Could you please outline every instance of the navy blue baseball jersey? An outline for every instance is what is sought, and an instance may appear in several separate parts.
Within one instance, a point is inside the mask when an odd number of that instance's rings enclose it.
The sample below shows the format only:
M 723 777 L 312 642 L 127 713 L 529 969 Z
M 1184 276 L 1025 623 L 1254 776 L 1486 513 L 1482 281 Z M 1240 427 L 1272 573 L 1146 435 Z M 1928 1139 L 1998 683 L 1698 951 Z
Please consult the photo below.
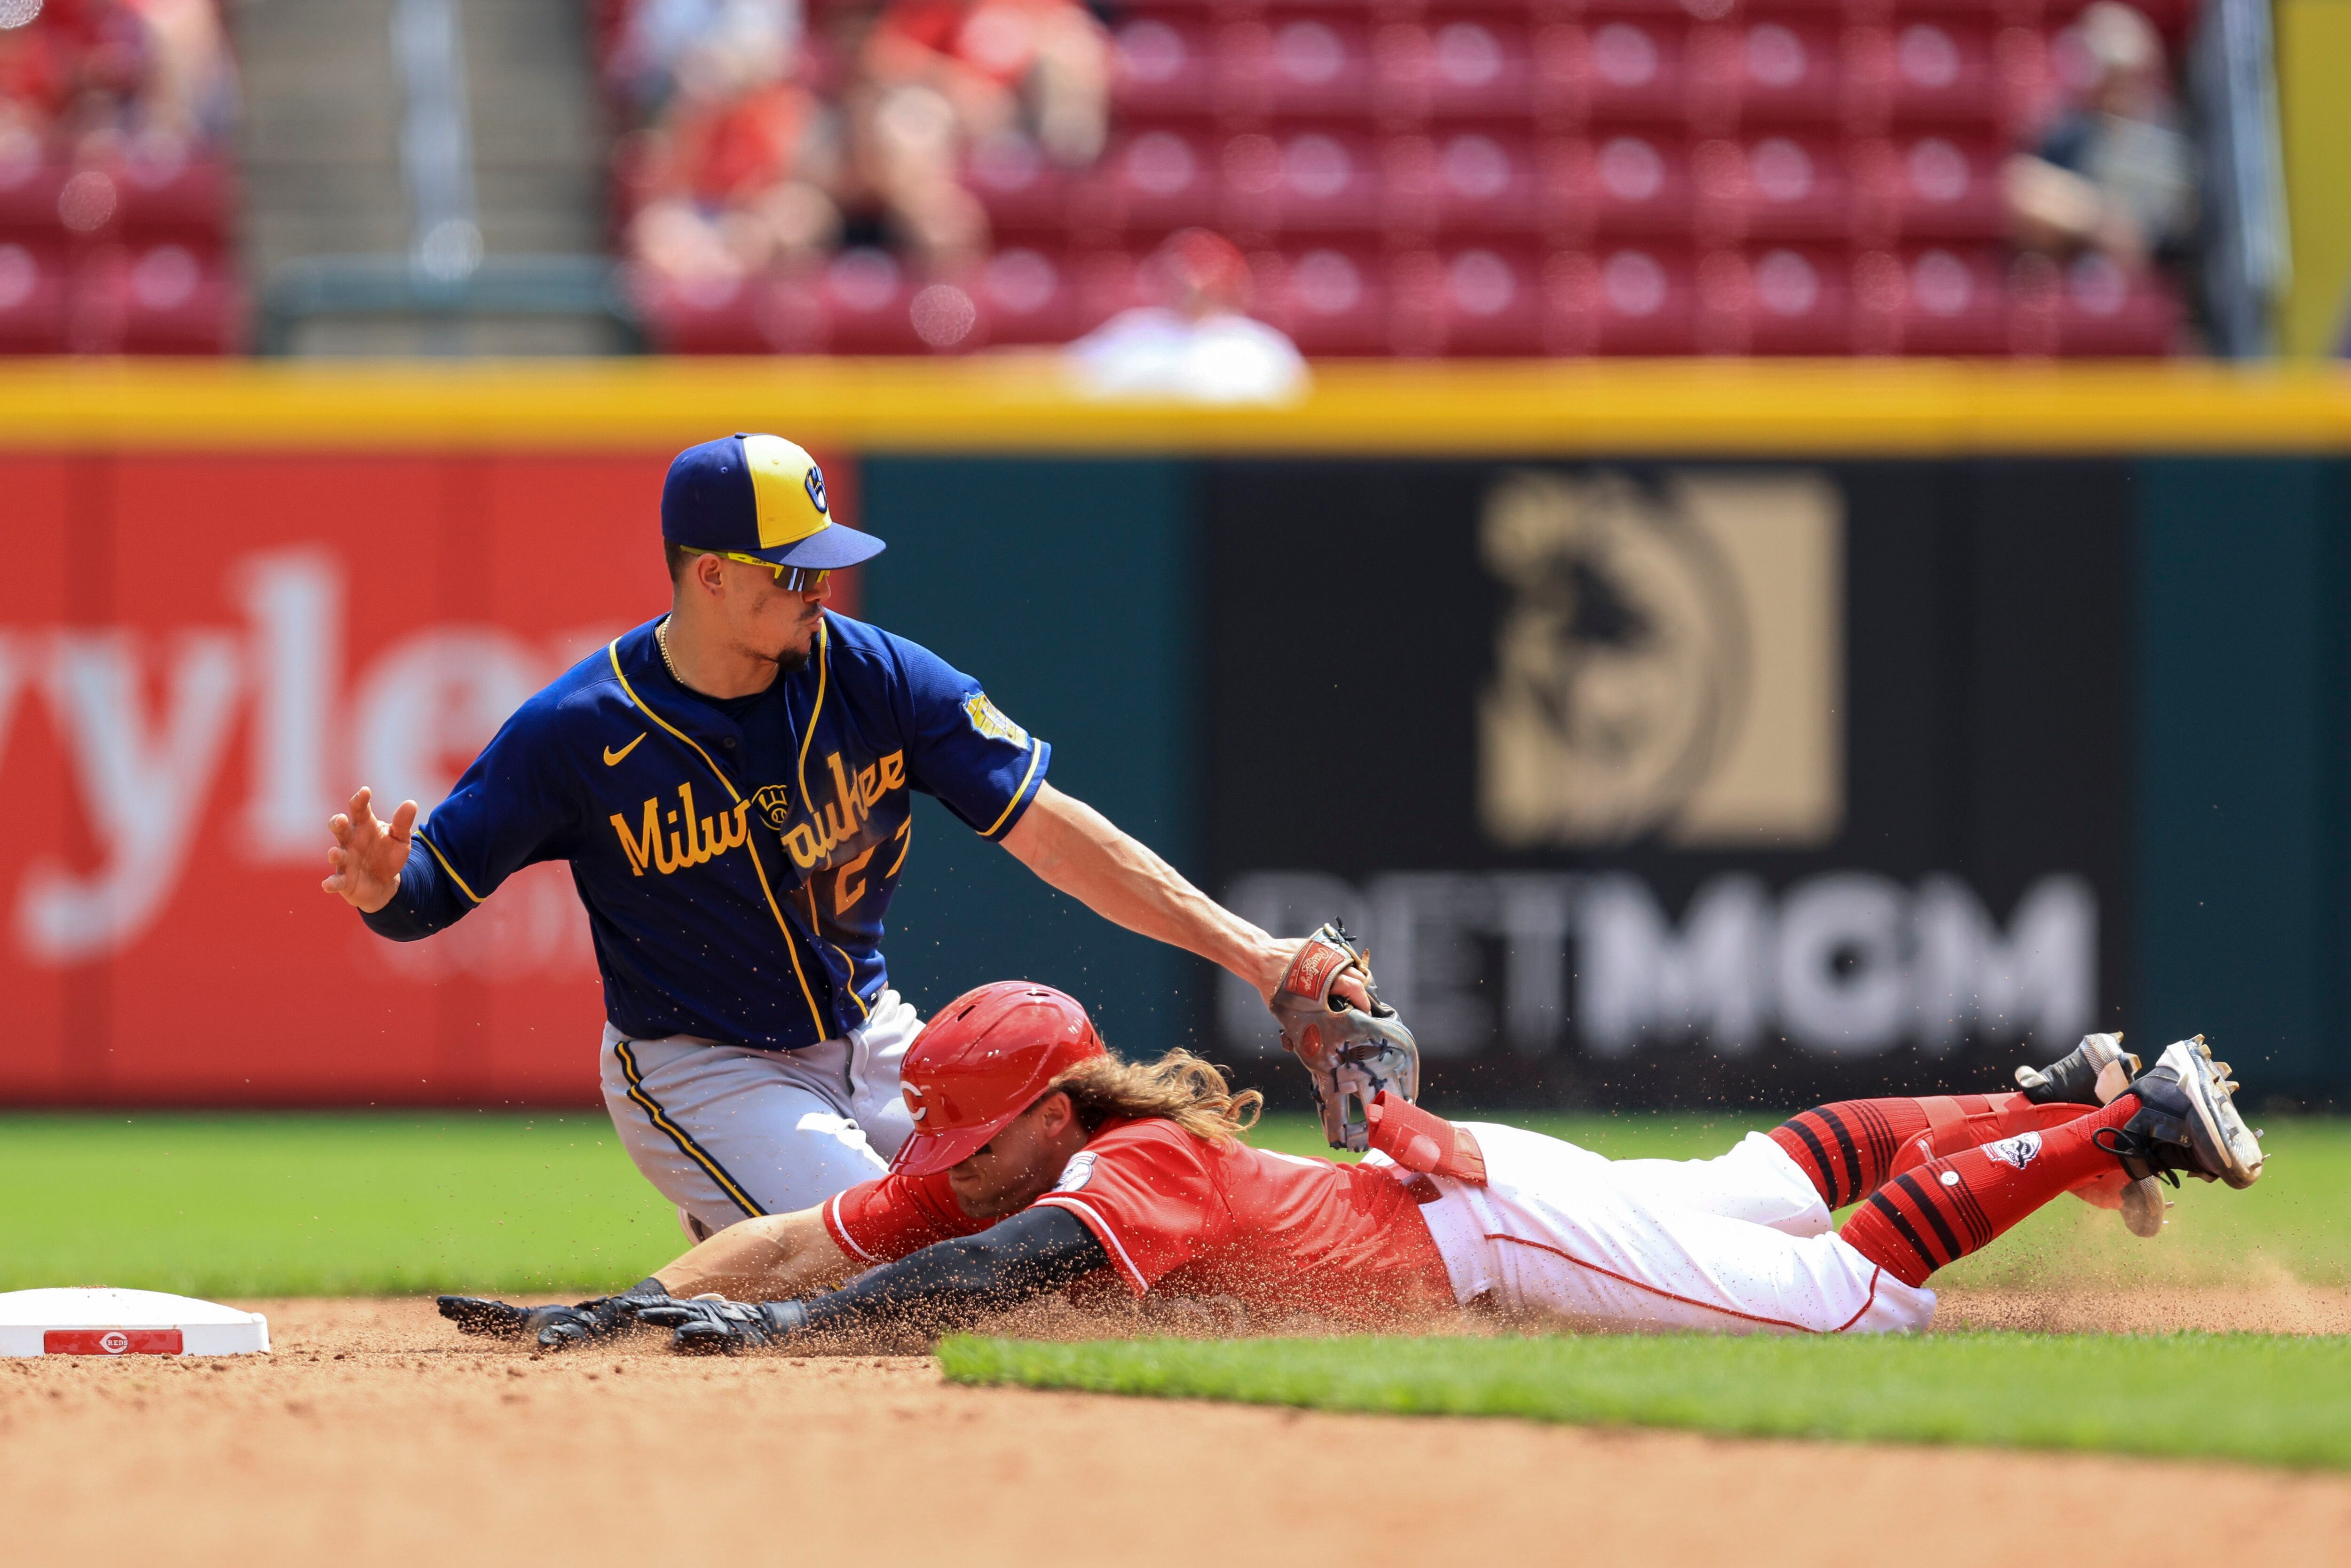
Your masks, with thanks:
M 670 676 L 649 622 L 615 640 L 521 706 L 416 832 L 394 900 L 365 921 L 379 935 L 417 939 L 453 924 L 523 865 L 567 860 L 590 917 L 611 1023 L 636 1039 L 686 1034 L 747 1048 L 791 1050 L 855 1028 L 886 984 L 883 919 L 909 853 L 912 790 L 930 794 L 985 838 L 1001 840 L 1043 785 L 1051 748 L 998 711 L 978 684 L 915 643 L 856 621 L 827 612 L 809 663 L 758 698 L 716 703 Z

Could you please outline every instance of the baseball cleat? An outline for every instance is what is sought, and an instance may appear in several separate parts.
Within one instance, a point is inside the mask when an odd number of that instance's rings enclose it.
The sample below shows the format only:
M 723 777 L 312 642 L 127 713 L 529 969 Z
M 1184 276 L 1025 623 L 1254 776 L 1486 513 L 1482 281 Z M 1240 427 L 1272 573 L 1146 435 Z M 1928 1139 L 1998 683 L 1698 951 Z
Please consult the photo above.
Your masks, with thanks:
M 2095 1108 L 2110 1103 L 2128 1086 L 2140 1068 L 2139 1058 L 2121 1050 L 2121 1032 L 2086 1034 L 2074 1051 L 2046 1068 L 2018 1067 L 2013 1077 L 2030 1102 L 2036 1103 L 2076 1103 Z
M 2118 1156 L 2134 1186 L 2126 1197 L 2126 1219 L 2137 1234 L 2148 1218 L 2140 1191 L 2157 1176 L 2177 1186 L 2181 1171 L 2241 1189 L 2251 1186 L 2261 1174 L 2264 1158 L 2256 1133 L 2245 1124 L 2231 1098 L 2237 1085 L 2228 1079 L 2226 1063 L 2215 1063 L 2201 1035 L 2167 1046 L 2155 1065 L 2135 1078 L 2130 1087 L 2140 1107 L 2125 1126 L 2102 1130 L 2096 1136 L 2099 1146 Z M 2159 1209 L 2151 1218 L 2159 1226 Z

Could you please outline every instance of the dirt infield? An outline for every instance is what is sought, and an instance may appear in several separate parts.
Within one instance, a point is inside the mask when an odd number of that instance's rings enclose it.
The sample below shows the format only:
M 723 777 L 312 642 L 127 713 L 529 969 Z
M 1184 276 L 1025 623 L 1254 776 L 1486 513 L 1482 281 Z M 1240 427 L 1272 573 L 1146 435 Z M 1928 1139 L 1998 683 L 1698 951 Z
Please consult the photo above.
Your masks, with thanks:
M 266 1301 L 278 1353 L 264 1359 L 0 1362 L 0 1505 L 10 1560 L 28 1562 L 359 1563 L 861 1561 L 878 1552 L 968 1564 L 1277 1564 L 1340 1562 L 1820 1564 L 1896 1553 L 1907 1565 L 1970 1564 L 2078 1551 L 2084 1561 L 2337 1563 L 2351 1533 L 2351 1478 L 2282 1474 L 2231 1466 L 1709 1438 L 1687 1435 L 1339 1416 L 947 1386 L 922 1356 L 679 1361 L 652 1341 L 597 1354 L 544 1358 L 455 1337 L 422 1301 Z M 2186 1326 L 2179 1322 L 2117 1323 L 2126 1303 L 1984 1296 L 1952 1301 L 1951 1319 L 2013 1326 Z M 2203 1303 L 2210 1327 L 2345 1327 L 2351 1292 L 2293 1301 Z

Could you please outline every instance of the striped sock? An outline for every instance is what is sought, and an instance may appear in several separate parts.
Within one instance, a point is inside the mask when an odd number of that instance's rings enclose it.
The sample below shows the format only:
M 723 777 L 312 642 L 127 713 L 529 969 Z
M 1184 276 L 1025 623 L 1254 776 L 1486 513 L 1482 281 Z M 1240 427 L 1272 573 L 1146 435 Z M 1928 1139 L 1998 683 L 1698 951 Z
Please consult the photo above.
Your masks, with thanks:
M 1838 1234 L 1854 1249 L 1909 1285 L 1920 1286 L 1934 1270 L 1981 1249 L 2060 1193 L 2116 1164 L 2116 1156 L 2095 1145 L 2097 1131 L 2124 1124 L 2138 1108 L 2137 1097 L 2126 1092 L 2101 1111 L 2077 1113 L 2076 1119 L 2046 1132 L 2029 1132 L 1935 1159 L 1895 1175 L 1857 1209 Z
M 2025 1132 L 2064 1125 L 2085 1113 L 2075 1104 L 2035 1105 L 2020 1092 L 1836 1102 L 1804 1112 L 1768 1134 L 1813 1181 L 1826 1206 L 1834 1210 L 1866 1197 L 1894 1175 L 1927 1160 Z

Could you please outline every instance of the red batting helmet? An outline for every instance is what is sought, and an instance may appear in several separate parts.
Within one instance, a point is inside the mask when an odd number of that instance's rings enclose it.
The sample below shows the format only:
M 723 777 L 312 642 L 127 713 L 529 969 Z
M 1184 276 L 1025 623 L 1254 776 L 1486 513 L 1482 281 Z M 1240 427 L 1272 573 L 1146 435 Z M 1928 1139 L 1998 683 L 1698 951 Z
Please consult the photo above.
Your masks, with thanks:
M 929 1176 L 959 1163 L 987 1145 L 1002 1128 L 1040 1099 L 1054 1078 L 1074 1065 L 1107 1053 L 1081 1005 L 1062 992 L 1029 982 L 1001 981 L 970 991 L 942 1009 L 909 1048 L 902 1064 L 902 1091 L 915 1129 L 893 1163 L 893 1171 L 911 1176 Z

